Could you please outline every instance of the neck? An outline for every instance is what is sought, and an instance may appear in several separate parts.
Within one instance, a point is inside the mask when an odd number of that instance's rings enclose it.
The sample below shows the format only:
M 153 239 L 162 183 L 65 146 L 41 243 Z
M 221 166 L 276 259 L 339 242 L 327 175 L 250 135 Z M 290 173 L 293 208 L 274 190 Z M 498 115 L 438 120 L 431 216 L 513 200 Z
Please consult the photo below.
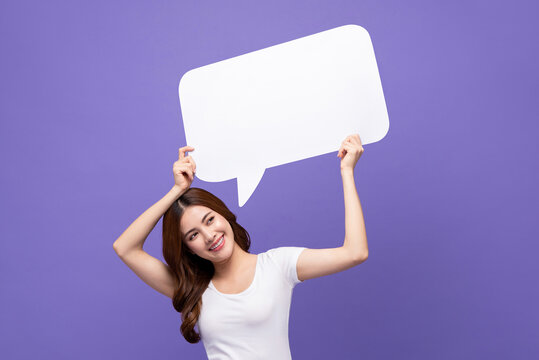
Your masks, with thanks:
M 232 254 L 229 258 L 220 262 L 213 262 L 214 267 L 215 271 L 214 276 L 215 279 L 221 279 L 234 277 L 244 269 L 249 257 L 253 256 L 252 255 L 243 250 L 235 241 L 234 246 Z

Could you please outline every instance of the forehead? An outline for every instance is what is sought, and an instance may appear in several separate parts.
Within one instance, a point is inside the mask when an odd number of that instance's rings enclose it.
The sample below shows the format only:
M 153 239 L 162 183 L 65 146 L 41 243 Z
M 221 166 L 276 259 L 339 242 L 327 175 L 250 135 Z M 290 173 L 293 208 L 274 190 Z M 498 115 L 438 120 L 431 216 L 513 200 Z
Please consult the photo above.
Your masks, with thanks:
M 181 218 L 180 225 L 184 229 L 190 226 L 194 226 L 199 225 L 203 218 L 205 214 L 213 210 L 207 207 L 200 205 L 191 205 L 185 209 L 184 213 Z

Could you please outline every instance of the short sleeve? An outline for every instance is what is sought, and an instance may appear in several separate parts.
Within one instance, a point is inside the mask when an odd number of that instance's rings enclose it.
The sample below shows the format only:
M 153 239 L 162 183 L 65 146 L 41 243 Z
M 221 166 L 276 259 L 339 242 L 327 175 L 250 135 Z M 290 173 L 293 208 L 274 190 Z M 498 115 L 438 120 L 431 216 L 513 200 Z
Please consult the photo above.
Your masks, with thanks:
M 299 256 L 304 249 L 307 249 L 304 247 L 279 247 L 267 251 L 269 256 L 276 265 L 281 269 L 286 281 L 289 285 L 293 287 L 302 281 L 298 279 L 296 266 Z

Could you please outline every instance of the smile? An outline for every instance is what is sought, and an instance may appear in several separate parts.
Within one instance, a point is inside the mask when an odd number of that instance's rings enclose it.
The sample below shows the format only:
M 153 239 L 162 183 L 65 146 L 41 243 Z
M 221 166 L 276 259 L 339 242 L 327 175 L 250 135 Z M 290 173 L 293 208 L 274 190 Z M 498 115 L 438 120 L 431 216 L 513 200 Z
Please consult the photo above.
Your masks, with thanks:
M 209 250 L 212 251 L 219 251 L 223 246 L 225 241 L 224 238 L 224 234 L 220 239 L 220 240 L 215 243 Z

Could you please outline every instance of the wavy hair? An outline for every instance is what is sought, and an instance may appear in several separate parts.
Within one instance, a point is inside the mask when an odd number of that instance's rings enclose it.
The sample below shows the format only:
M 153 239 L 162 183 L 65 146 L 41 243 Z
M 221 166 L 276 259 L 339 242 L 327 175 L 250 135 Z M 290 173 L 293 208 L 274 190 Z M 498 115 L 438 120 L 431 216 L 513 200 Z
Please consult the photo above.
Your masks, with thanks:
M 185 339 L 190 343 L 198 343 L 201 339 L 199 334 L 194 329 L 199 317 L 202 305 L 202 296 L 214 274 L 214 267 L 212 262 L 192 253 L 182 241 L 183 235 L 180 228 L 180 221 L 187 207 L 194 205 L 201 205 L 209 208 L 223 216 L 231 225 L 236 243 L 247 253 L 251 243 L 249 234 L 243 227 L 236 222 L 236 217 L 219 198 L 204 189 L 191 187 L 176 200 L 163 215 L 163 256 L 179 285 L 175 290 L 172 300 L 173 306 L 181 315 L 182 324 L 180 330 Z

